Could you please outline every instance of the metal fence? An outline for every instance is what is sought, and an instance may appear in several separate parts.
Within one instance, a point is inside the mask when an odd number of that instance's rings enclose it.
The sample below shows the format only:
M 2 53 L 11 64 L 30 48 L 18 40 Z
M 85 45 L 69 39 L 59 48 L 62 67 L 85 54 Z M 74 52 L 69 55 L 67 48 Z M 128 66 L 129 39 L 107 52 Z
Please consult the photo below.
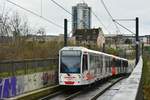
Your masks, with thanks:
M 49 58 L 45 59 L 34 59 L 20 60 L 4 61 L 0 61 L 0 77 L 14 76 L 24 74 L 32 74 L 30 73 L 40 72 L 48 70 L 57 70 L 58 64 L 58 59 L 56 58 Z

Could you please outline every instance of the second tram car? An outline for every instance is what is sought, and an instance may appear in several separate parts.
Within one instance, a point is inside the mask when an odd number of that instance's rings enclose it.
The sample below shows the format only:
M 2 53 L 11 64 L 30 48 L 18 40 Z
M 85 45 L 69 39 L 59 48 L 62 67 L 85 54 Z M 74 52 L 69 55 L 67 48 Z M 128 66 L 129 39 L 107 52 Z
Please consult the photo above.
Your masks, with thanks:
M 128 61 L 127 59 L 126 59 L 111 55 L 105 53 L 92 50 L 82 47 L 63 47 L 59 52 L 59 85 L 67 85 L 71 86 L 82 85 L 88 85 L 104 78 L 114 75 L 114 76 L 120 74 L 127 73 Z

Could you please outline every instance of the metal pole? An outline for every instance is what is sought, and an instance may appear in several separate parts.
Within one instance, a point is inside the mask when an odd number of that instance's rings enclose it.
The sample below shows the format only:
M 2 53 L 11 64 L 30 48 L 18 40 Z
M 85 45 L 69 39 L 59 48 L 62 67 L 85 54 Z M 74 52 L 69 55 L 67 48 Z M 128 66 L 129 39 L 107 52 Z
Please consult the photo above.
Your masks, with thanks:
M 67 46 L 67 19 L 64 19 L 64 46 Z
M 136 17 L 136 65 L 138 63 L 139 57 L 139 19 L 140 18 Z

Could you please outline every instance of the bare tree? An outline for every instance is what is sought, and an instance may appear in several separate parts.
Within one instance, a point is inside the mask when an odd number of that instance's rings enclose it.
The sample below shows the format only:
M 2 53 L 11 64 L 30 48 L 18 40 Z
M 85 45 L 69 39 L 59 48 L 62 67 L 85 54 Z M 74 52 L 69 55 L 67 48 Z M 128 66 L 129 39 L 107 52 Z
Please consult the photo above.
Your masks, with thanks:
M 19 39 L 24 40 L 26 39 L 28 34 L 30 34 L 31 30 L 31 28 L 29 27 L 27 18 L 24 18 L 20 16 L 16 11 L 15 14 L 14 12 L 10 19 L 10 23 L 9 24 L 11 29 L 11 33 L 13 37 L 14 40 L 18 39 L 21 40 Z
M 38 40 L 38 41 L 43 43 L 44 41 L 45 43 L 45 39 L 46 33 L 44 28 L 39 28 L 36 35 L 36 40 Z
M 26 18 L 22 18 L 23 22 L 21 26 L 22 31 L 21 29 L 21 31 L 23 36 L 26 36 L 31 33 L 31 29 L 28 23 L 28 21 L 27 16 Z
M 0 36 L 9 36 L 10 32 L 9 19 L 8 15 L 9 17 L 9 11 L 5 11 L 5 9 L 1 10 L 3 11 L 0 11 L 1 12 L 0 15 Z
M 21 23 L 21 19 L 18 13 L 17 12 L 11 17 L 10 21 L 10 25 L 13 37 L 15 38 L 21 36 L 21 29 L 22 31 Z

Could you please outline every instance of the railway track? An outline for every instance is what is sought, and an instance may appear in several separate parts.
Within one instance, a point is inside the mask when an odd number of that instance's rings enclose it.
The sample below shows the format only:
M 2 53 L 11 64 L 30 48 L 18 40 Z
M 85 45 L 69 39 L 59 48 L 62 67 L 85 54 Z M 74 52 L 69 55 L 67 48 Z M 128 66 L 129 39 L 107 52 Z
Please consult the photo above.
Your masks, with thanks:
M 109 85 L 107 86 L 94 96 L 90 99 L 93 100 L 97 100 L 97 98 L 104 94 L 104 93 L 117 83 L 121 81 L 121 80 L 125 78 L 120 78 L 116 80 Z
M 124 79 L 126 78 L 122 77 L 120 78 L 115 79 L 111 80 L 108 80 L 108 81 L 101 84 L 97 84 L 94 86 L 90 88 L 89 88 L 77 96 L 71 99 L 74 100 L 97 100 L 101 95 L 102 97 L 104 93 L 108 91 L 109 91 L 109 89 L 117 84 L 121 84 L 119 83 Z
M 55 92 L 51 94 L 39 99 L 40 100 L 69 100 L 79 94 L 80 94 L 81 90 L 80 88 L 74 88 L 76 87 L 72 88 L 63 88 L 59 91 L 55 91 Z
M 51 94 L 39 99 L 40 100 L 47 100 L 59 95 L 63 93 L 63 91 L 58 91 L 56 92 L 55 92 Z
M 119 78 L 107 81 L 108 82 L 100 83 L 102 82 L 92 85 L 91 87 L 81 88 L 77 88 L 79 89 L 73 88 L 71 89 L 67 88 L 67 89 L 65 88 L 60 91 L 58 91 L 42 98 L 38 100 L 73 100 L 71 99 L 75 100 L 95 100 L 108 90 L 110 89 L 108 88 L 110 88 L 123 79 L 124 79 L 124 77 L 120 77 L 122 78 Z M 96 89 L 98 89 L 99 87 L 99 91 L 95 93 L 92 96 L 88 95 L 88 93 L 96 91 Z M 85 98 L 86 95 L 86 99 Z M 90 97 L 87 97 L 88 96 Z

